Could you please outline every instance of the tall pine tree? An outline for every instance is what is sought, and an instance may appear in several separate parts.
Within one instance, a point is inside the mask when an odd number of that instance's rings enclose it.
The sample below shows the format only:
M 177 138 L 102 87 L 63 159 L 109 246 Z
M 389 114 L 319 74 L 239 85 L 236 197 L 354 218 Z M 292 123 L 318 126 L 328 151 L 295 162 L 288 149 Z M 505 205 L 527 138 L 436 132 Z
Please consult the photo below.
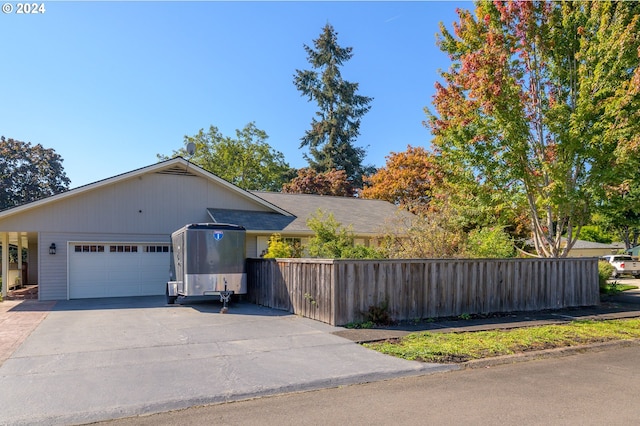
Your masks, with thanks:
M 358 136 L 361 119 L 369 110 L 372 98 L 357 94 L 359 84 L 343 80 L 339 68 L 353 56 L 351 47 L 341 48 L 337 42 L 337 34 L 332 25 L 326 24 L 318 39 L 314 40 L 314 48 L 304 45 L 312 70 L 295 70 L 294 83 L 301 94 L 316 102 L 319 108 L 312 120 L 311 127 L 301 139 L 300 148 L 309 146 L 309 155 L 305 154 L 305 158 L 316 172 L 323 173 L 333 170 L 344 170 L 349 181 L 357 188 L 362 187 L 362 176 L 371 169 L 362 165 L 366 153 L 363 148 L 354 146 L 354 142 Z

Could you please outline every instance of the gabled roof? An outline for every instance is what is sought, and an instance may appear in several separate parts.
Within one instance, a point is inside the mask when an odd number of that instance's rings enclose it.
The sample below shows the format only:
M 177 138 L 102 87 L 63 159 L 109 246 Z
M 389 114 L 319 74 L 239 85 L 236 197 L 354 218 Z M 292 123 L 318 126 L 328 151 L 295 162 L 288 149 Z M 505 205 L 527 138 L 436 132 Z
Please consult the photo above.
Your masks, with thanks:
M 8 209 L 0 212 L 0 219 L 54 202 L 86 192 L 90 191 L 128 179 L 150 173 L 178 174 L 204 177 L 212 181 L 237 193 L 239 196 L 250 199 L 257 203 L 262 205 L 273 211 L 285 216 L 290 216 L 290 213 L 251 193 L 242 189 L 223 179 L 180 157 L 174 158 L 99 181 L 79 187 L 39 200 Z
M 272 204 L 276 205 L 290 213 L 296 217 L 282 230 L 294 233 L 311 233 L 306 223 L 309 218 L 316 215 L 319 209 L 326 213 L 332 213 L 336 221 L 345 227 L 352 226 L 355 235 L 375 235 L 379 234 L 384 225 L 399 214 L 413 216 L 411 213 L 399 210 L 394 204 L 382 200 L 364 199 L 352 197 L 326 196 L 302 194 L 292 194 L 257 191 L 250 192 Z
M 314 233 L 307 227 L 307 220 L 316 215 L 319 210 L 327 213 L 332 213 L 336 221 L 345 227 L 351 226 L 354 234 L 362 236 L 373 236 L 378 235 L 386 223 L 398 215 L 414 216 L 405 211 L 399 211 L 395 205 L 386 201 L 347 197 L 325 196 L 301 194 L 288 194 L 258 191 L 246 191 L 190 162 L 181 157 L 176 157 L 171 159 L 69 190 L 62 193 L 5 210 L 0 212 L 0 220 L 34 209 L 46 208 L 48 204 L 61 201 L 111 185 L 150 173 L 203 177 L 233 192 L 238 196 L 250 200 L 260 206 L 264 207 L 266 211 L 255 211 L 214 208 L 208 208 L 207 212 L 212 221 L 219 223 L 231 223 L 240 225 L 255 233 L 265 232 L 282 232 L 287 234 L 308 235 Z
M 618 249 L 622 247 L 617 243 L 601 243 L 582 240 L 576 240 L 572 249 Z
M 248 231 L 269 231 L 276 232 L 286 230 L 291 223 L 296 220 L 296 217 L 291 215 L 287 216 L 277 213 L 226 209 L 208 208 L 207 211 L 212 220 L 217 223 L 232 223 L 242 226 Z

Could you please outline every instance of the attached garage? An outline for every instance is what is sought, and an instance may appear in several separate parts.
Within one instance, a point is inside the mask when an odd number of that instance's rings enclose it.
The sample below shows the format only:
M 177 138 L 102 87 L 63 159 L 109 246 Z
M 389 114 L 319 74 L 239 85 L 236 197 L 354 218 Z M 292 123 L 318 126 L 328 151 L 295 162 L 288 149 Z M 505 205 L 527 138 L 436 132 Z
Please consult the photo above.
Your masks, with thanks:
M 164 295 L 170 276 L 170 234 L 188 224 L 217 221 L 209 215 L 209 209 L 249 213 L 253 214 L 291 217 L 292 215 L 258 196 L 239 188 L 180 157 L 171 159 L 0 212 L 0 266 L 2 276 L 8 277 L 10 268 L 20 267 L 16 253 L 22 253 L 29 270 L 24 279 L 27 285 L 37 286 L 39 300 L 56 300 Z M 249 255 L 255 256 L 255 242 L 251 243 Z
M 164 294 L 166 283 L 169 279 L 170 251 L 170 244 L 142 243 L 121 243 L 71 242 L 68 247 L 69 271 L 69 299 L 112 297 L 160 295 Z
M 352 197 L 335 197 L 246 191 L 180 157 L 171 159 L 0 212 L 0 269 L 2 277 L 10 277 L 18 287 L 14 270 L 28 269 L 21 279 L 23 284 L 37 286 L 39 300 L 57 300 L 158 295 L 164 295 L 169 278 L 171 234 L 185 225 L 210 222 L 241 225 L 247 230 L 246 253 L 248 257 L 256 257 L 266 248 L 268 239 L 274 233 L 300 241 L 314 234 L 305 221 L 320 210 L 331 212 L 340 223 L 353 227 L 359 238 L 377 238 L 379 225 L 397 216 L 397 206 L 382 200 L 365 200 Z M 1 293 L 6 296 L 8 286 L 2 286 Z

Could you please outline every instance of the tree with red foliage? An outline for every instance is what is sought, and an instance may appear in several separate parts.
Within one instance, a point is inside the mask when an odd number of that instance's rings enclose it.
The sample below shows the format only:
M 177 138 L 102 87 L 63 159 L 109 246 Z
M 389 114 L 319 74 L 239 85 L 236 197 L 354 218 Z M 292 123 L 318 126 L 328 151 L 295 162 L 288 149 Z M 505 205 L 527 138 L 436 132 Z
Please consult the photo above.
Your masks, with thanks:
M 409 145 L 405 152 L 393 152 L 387 156 L 386 164 L 374 174 L 365 179 L 365 186 L 360 193 L 360 197 L 386 200 L 413 213 L 424 213 L 428 210 L 430 202 L 433 196 L 433 187 L 442 184 L 442 173 L 434 155 L 421 147 L 413 147 Z
M 303 194 L 329 195 L 336 196 L 353 196 L 355 192 L 344 170 L 331 170 L 320 174 L 311 168 L 300 168 L 296 177 L 288 183 L 284 184 L 282 189 L 282 193 Z
M 452 34 L 441 24 L 438 44 L 450 56 L 452 67 L 441 73 L 444 82 L 437 82 L 432 111 L 427 110 L 427 125 L 435 136 L 433 143 L 437 154 L 454 169 L 463 169 L 468 181 L 497 190 L 509 191 L 525 200 L 532 231 L 532 240 L 539 256 L 564 258 L 575 243 L 597 200 L 606 198 L 606 188 L 616 188 L 629 179 L 637 179 L 640 138 L 640 74 L 638 56 L 640 49 L 640 4 L 636 2 L 590 2 L 497 1 L 476 3 L 475 13 L 461 9 Z

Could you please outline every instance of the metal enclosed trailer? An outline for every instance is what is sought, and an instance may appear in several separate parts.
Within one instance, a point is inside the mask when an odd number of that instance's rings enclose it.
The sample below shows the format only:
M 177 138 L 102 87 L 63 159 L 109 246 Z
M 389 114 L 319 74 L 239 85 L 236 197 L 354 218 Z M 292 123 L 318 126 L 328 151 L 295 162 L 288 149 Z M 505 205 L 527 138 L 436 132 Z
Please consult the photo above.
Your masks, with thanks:
M 188 224 L 171 234 L 173 252 L 171 258 L 171 280 L 167 284 L 167 302 L 171 304 L 188 297 L 219 296 L 222 301 L 227 302 L 231 294 L 247 294 L 247 289 L 245 265 L 246 259 L 245 236 L 245 228 L 231 224 L 210 223 Z

